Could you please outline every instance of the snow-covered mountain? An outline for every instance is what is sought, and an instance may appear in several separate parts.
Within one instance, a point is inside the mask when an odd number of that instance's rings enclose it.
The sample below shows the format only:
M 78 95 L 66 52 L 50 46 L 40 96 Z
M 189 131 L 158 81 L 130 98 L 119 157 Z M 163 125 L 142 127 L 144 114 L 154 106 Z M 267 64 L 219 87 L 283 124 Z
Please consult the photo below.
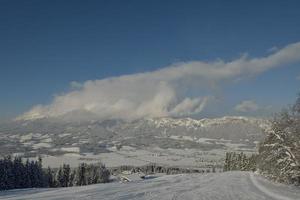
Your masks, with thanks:
M 143 119 L 127 122 L 120 120 L 73 120 L 77 117 L 74 113 L 74 118 L 67 117 L 59 118 L 47 118 L 32 120 L 18 120 L 0 125 L 1 154 L 24 152 L 31 154 L 45 153 L 50 155 L 64 153 L 67 148 L 72 149 L 78 153 L 93 152 L 95 153 L 108 152 L 110 148 L 117 145 L 135 147 L 133 148 L 156 147 L 164 149 L 170 148 L 181 149 L 198 149 L 202 150 L 221 149 L 225 149 L 232 144 L 240 144 L 241 148 L 254 148 L 257 142 L 261 140 L 264 136 L 263 130 L 269 126 L 268 120 L 254 118 L 229 116 L 212 119 L 202 119 L 198 120 L 189 118 L 182 118 L 178 119 L 172 118 L 163 118 Z

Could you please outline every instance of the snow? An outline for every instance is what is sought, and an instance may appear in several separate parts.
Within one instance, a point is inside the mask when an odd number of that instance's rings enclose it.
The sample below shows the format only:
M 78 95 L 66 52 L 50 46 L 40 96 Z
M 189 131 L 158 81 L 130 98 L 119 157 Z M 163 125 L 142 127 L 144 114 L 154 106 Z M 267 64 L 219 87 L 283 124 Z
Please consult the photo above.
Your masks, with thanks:
M 70 133 L 66 133 L 58 135 L 58 136 L 62 138 L 63 137 L 70 136 L 72 134 Z
M 12 156 L 13 157 L 20 157 L 24 155 L 24 153 L 22 152 L 15 152 L 17 153 L 13 153 Z
M 80 162 L 79 157 L 80 159 L 79 154 L 71 153 L 67 153 L 62 156 L 56 157 L 48 155 L 45 155 L 41 158 L 43 158 L 43 167 L 45 167 L 45 168 L 49 166 L 53 168 L 56 168 L 61 166 L 64 164 L 68 164 L 72 167 L 77 167 L 79 163 L 83 162 L 87 163 L 91 163 L 91 162 L 84 160 L 86 161 L 81 161 Z M 29 158 L 35 160 L 38 158 Z
M 50 148 L 52 145 L 48 143 L 42 142 L 43 143 L 38 143 L 33 145 L 33 149 L 46 148 Z
M 253 184 L 255 184 L 260 191 L 275 199 L 282 200 L 289 200 L 292 198 L 288 197 L 288 195 L 292 195 L 293 193 L 293 192 L 287 189 L 281 191 L 281 193 L 275 193 L 271 190 L 266 187 L 261 183 L 254 177 L 254 174 L 250 174 L 250 178 Z M 300 199 L 300 192 L 299 195 L 298 195 L 295 193 L 298 196 L 295 196 L 294 197 L 298 199 Z M 280 187 L 280 185 L 277 185 L 277 187 Z
M 124 174 L 122 175 L 121 173 L 120 178 L 123 182 L 130 182 L 142 180 L 141 175 L 136 173 L 132 174 Z
M 61 148 L 61 151 L 68 152 L 79 153 L 80 152 L 80 148 L 78 147 L 65 147 Z
M 64 162 L 72 167 L 77 167 L 79 163 L 84 162 L 92 163 L 103 162 L 106 166 L 111 167 L 116 167 L 122 165 L 140 166 L 145 165 L 151 163 L 156 163 L 157 165 L 200 168 L 206 168 L 206 166 L 214 164 L 223 164 L 224 151 L 218 150 L 204 151 L 200 151 L 197 149 L 168 149 L 154 148 L 138 149 L 128 146 L 123 146 L 119 151 L 114 148 L 108 148 L 112 152 L 97 154 L 89 153 L 79 154 L 75 151 L 65 151 L 71 153 L 76 153 L 76 156 L 70 154 L 66 154 L 59 156 L 53 156 L 43 155 L 43 163 L 44 167 L 50 166 L 51 167 L 58 167 Z
M 46 143 L 51 143 L 52 141 L 52 139 L 51 138 L 48 138 L 41 140 L 41 142 Z
M 225 124 L 229 122 L 233 122 L 242 121 L 258 125 L 261 129 L 267 129 L 270 127 L 270 123 L 266 120 L 259 119 L 255 118 L 240 116 L 223 116 L 225 117 L 212 119 L 206 118 L 205 118 L 198 120 L 190 118 L 172 119 L 174 118 L 164 118 L 148 119 L 148 121 L 153 123 L 158 127 L 165 127 L 172 126 L 170 127 L 183 126 L 187 126 L 187 128 L 192 129 L 205 128 L 211 127 L 216 125 Z
M 174 199 L 191 200 L 236 200 L 293 200 L 300 199 L 300 189 L 296 187 L 273 183 L 255 174 L 247 172 L 228 172 L 224 173 L 196 174 L 191 174 L 164 176 L 147 180 L 139 180 L 127 183 L 117 183 L 101 184 L 78 187 L 46 189 L 29 189 L 6 191 L 0 192 L 0 200 L 22 200 L 26 199 L 47 200 L 61 199 L 64 200 L 75 199 L 73 200 L 86 199 L 93 200 L 97 199 L 116 200 L 142 199 L 147 200 L 153 199 L 168 200 Z
M 29 133 L 29 134 L 24 135 L 20 137 L 20 142 L 24 142 L 32 139 L 33 135 L 33 133 Z

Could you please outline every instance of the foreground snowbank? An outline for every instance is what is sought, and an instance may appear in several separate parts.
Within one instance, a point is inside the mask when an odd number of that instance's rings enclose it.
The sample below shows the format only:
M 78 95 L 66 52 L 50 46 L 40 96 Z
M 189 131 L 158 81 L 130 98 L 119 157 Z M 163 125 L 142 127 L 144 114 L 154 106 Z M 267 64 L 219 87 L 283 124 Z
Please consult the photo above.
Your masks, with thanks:
M 65 200 L 70 199 L 106 199 L 110 200 L 145 199 L 154 199 L 167 200 L 171 199 L 192 200 L 196 199 L 231 200 L 265 200 L 293 200 L 300 199 L 300 188 L 273 183 L 255 174 L 246 172 L 227 172 L 225 173 L 219 173 L 200 175 L 202 174 L 190 174 L 165 176 L 150 180 L 125 183 L 119 183 L 101 184 L 79 187 L 52 189 L 35 189 L 17 190 L 0 192 L 0 199 L 12 200 L 23 199 L 33 199 L 48 200 L 61 199 Z

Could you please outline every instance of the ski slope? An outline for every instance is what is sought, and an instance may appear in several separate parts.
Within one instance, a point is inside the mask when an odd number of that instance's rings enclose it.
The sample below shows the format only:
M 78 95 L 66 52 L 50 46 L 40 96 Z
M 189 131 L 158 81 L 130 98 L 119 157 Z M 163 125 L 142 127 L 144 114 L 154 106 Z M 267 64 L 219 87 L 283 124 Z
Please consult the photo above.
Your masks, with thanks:
M 0 199 L 11 200 L 31 199 L 48 200 L 67 200 L 71 199 L 78 200 L 92 200 L 97 199 L 120 200 L 145 199 L 146 200 L 154 199 L 165 200 L 211 200 L 291 200 L 300 199 L 300 187 L 288 186 L 271 182 L 255 174 L 247 172 L 225 172 L 227 173 L 195 174 L 191 174 L 164 176 L 149 180 L 124 183 L 117 183 L 101 184 L 79 187 L 44 189 L 30 189 L 6 191 L 0 192 Z

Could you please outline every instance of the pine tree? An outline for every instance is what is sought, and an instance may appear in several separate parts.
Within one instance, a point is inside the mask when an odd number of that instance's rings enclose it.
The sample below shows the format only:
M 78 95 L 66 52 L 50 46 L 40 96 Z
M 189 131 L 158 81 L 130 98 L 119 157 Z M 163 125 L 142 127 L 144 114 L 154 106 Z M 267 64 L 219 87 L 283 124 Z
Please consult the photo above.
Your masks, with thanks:
M 110 175 L 110 171 L 106 168 L 104 164 L 100 163 L 99 166 L 100 164 L 99 177 L 99 183 L 105 183 L 109 182 Z
M 64 179 L 63 170 L 61 166 L 60 167 L 58 170 L 56 175 L 57 187 L 63 187 L 64 185 Z
M 31 161 L 30 166 L 30 175 L 32 187 L 41 187 L 40 180 L 41 176 L 40 178 L 39 164 L 38 161 Z
M 56 185 L 55 184 L 55 180 L 53 176 L 53 172 L 49 166 L 48 167 L 46 173 L 47 186 L 50 187 L 55 187 Z
M 24 181 L 24 188 L 28 188 L 32 187 L 30 173 L 30 163 L 29 159 L 27 159 L 25 165 L 25 169 L 24 178 L 25 176 Z
M 223 167 L 223 171 L 229 171 L 229 165 L 228 167 L 229 163 L 229 154 L 230 153 L 226 152 L 225 157 L 224 166 Z
M 43 170 L 42 165 L 42 159 L 39 155 L 38 160 L 36 163 L 36 167 L 35 165 L 36 169 L 37 183 L 37 187 L 45 187 L 46 185 L 46 181 Z
M 70 183 L 70 166 L 67 164 L 63 164 L 63 185 L 61 186 L 66 187 L 68 187 Z
M 13 163 L 11 159 L 11 156 L 8 156 L 4 158 L 4 162 L 5 174 L 4 173 L 5 177 L 4 181 L 5 187 L 5 189 L 13 189 L 14 187 L 14 178 L 13 167 Z
M 4 163 L 2 159 L 0 161 L 0 190 L 4 190 L 5 188 L 5 175 L 6 177 L 5 173 L 6 173 L 4 166 Z
M 25 168 L 24 170 L 24 165 L 23 165 L 21 157 L 15 157 L 13 162 L 13 166 L 14 182 L 14 188 L 23 188 L 25 184 L 24 185 L 24 181 L 23 183 L 25 177 L 24 176 Z
M 80 164 L 77 169 L 72 170 L 68 164 L 64 164 L 55 173 L 49 166 L 45 171 L 42 167 L 42 161 L 41 157 L 36 161 L 31 160 L 30 162 L 28 158 L 24 164 L 21 157 L 16 157 L 12 160 L 13 159 L 9 156 L 0 159 L 0 190 L 5 190 L 17 188 L 42 187 L 67 187 L 75 185 L 83 185 L 99 183 L 104 183 L 109 181 L 110 172 L 104 165 L 100 163 L 97 165 L 92 164 L 90 165 L 83 163 Z
M 76 183 L 77 183 L 76 185 L 80 186 L 85 185 L 87 184 L 86 173 L 86 169 L 87 167 L 85 163 L 81 163 L 78 168 L 77 171 L 77 178 Z
M 233 163 L 232 158 L 232 153 L 228 153 L 228 171 L 232 170 L 232 164 L 233 166 L 232 161 Z
M 92 173 L 92 183 L 94 184 L 99 183 L 100 175 L 99 170 L 99 166 L 94 166 L 92 170 L 93 170 Z
M 70 177 L 69 186 L 71 187 L 75 185 L 76 185 L 75 182 L 76 174 L 76 170 L 72 170 L 71 175 L 70 173 Z
M 247 171 L 254 171 L 256 170 L 257 156 L 256 154 L 252 154 L 251 156 L 248 156 L 244 153 L 243 152 L 239 153 L 231 152 L 227 152 L 225 158 L 224 167 L 224 171 L 236 170 Z

